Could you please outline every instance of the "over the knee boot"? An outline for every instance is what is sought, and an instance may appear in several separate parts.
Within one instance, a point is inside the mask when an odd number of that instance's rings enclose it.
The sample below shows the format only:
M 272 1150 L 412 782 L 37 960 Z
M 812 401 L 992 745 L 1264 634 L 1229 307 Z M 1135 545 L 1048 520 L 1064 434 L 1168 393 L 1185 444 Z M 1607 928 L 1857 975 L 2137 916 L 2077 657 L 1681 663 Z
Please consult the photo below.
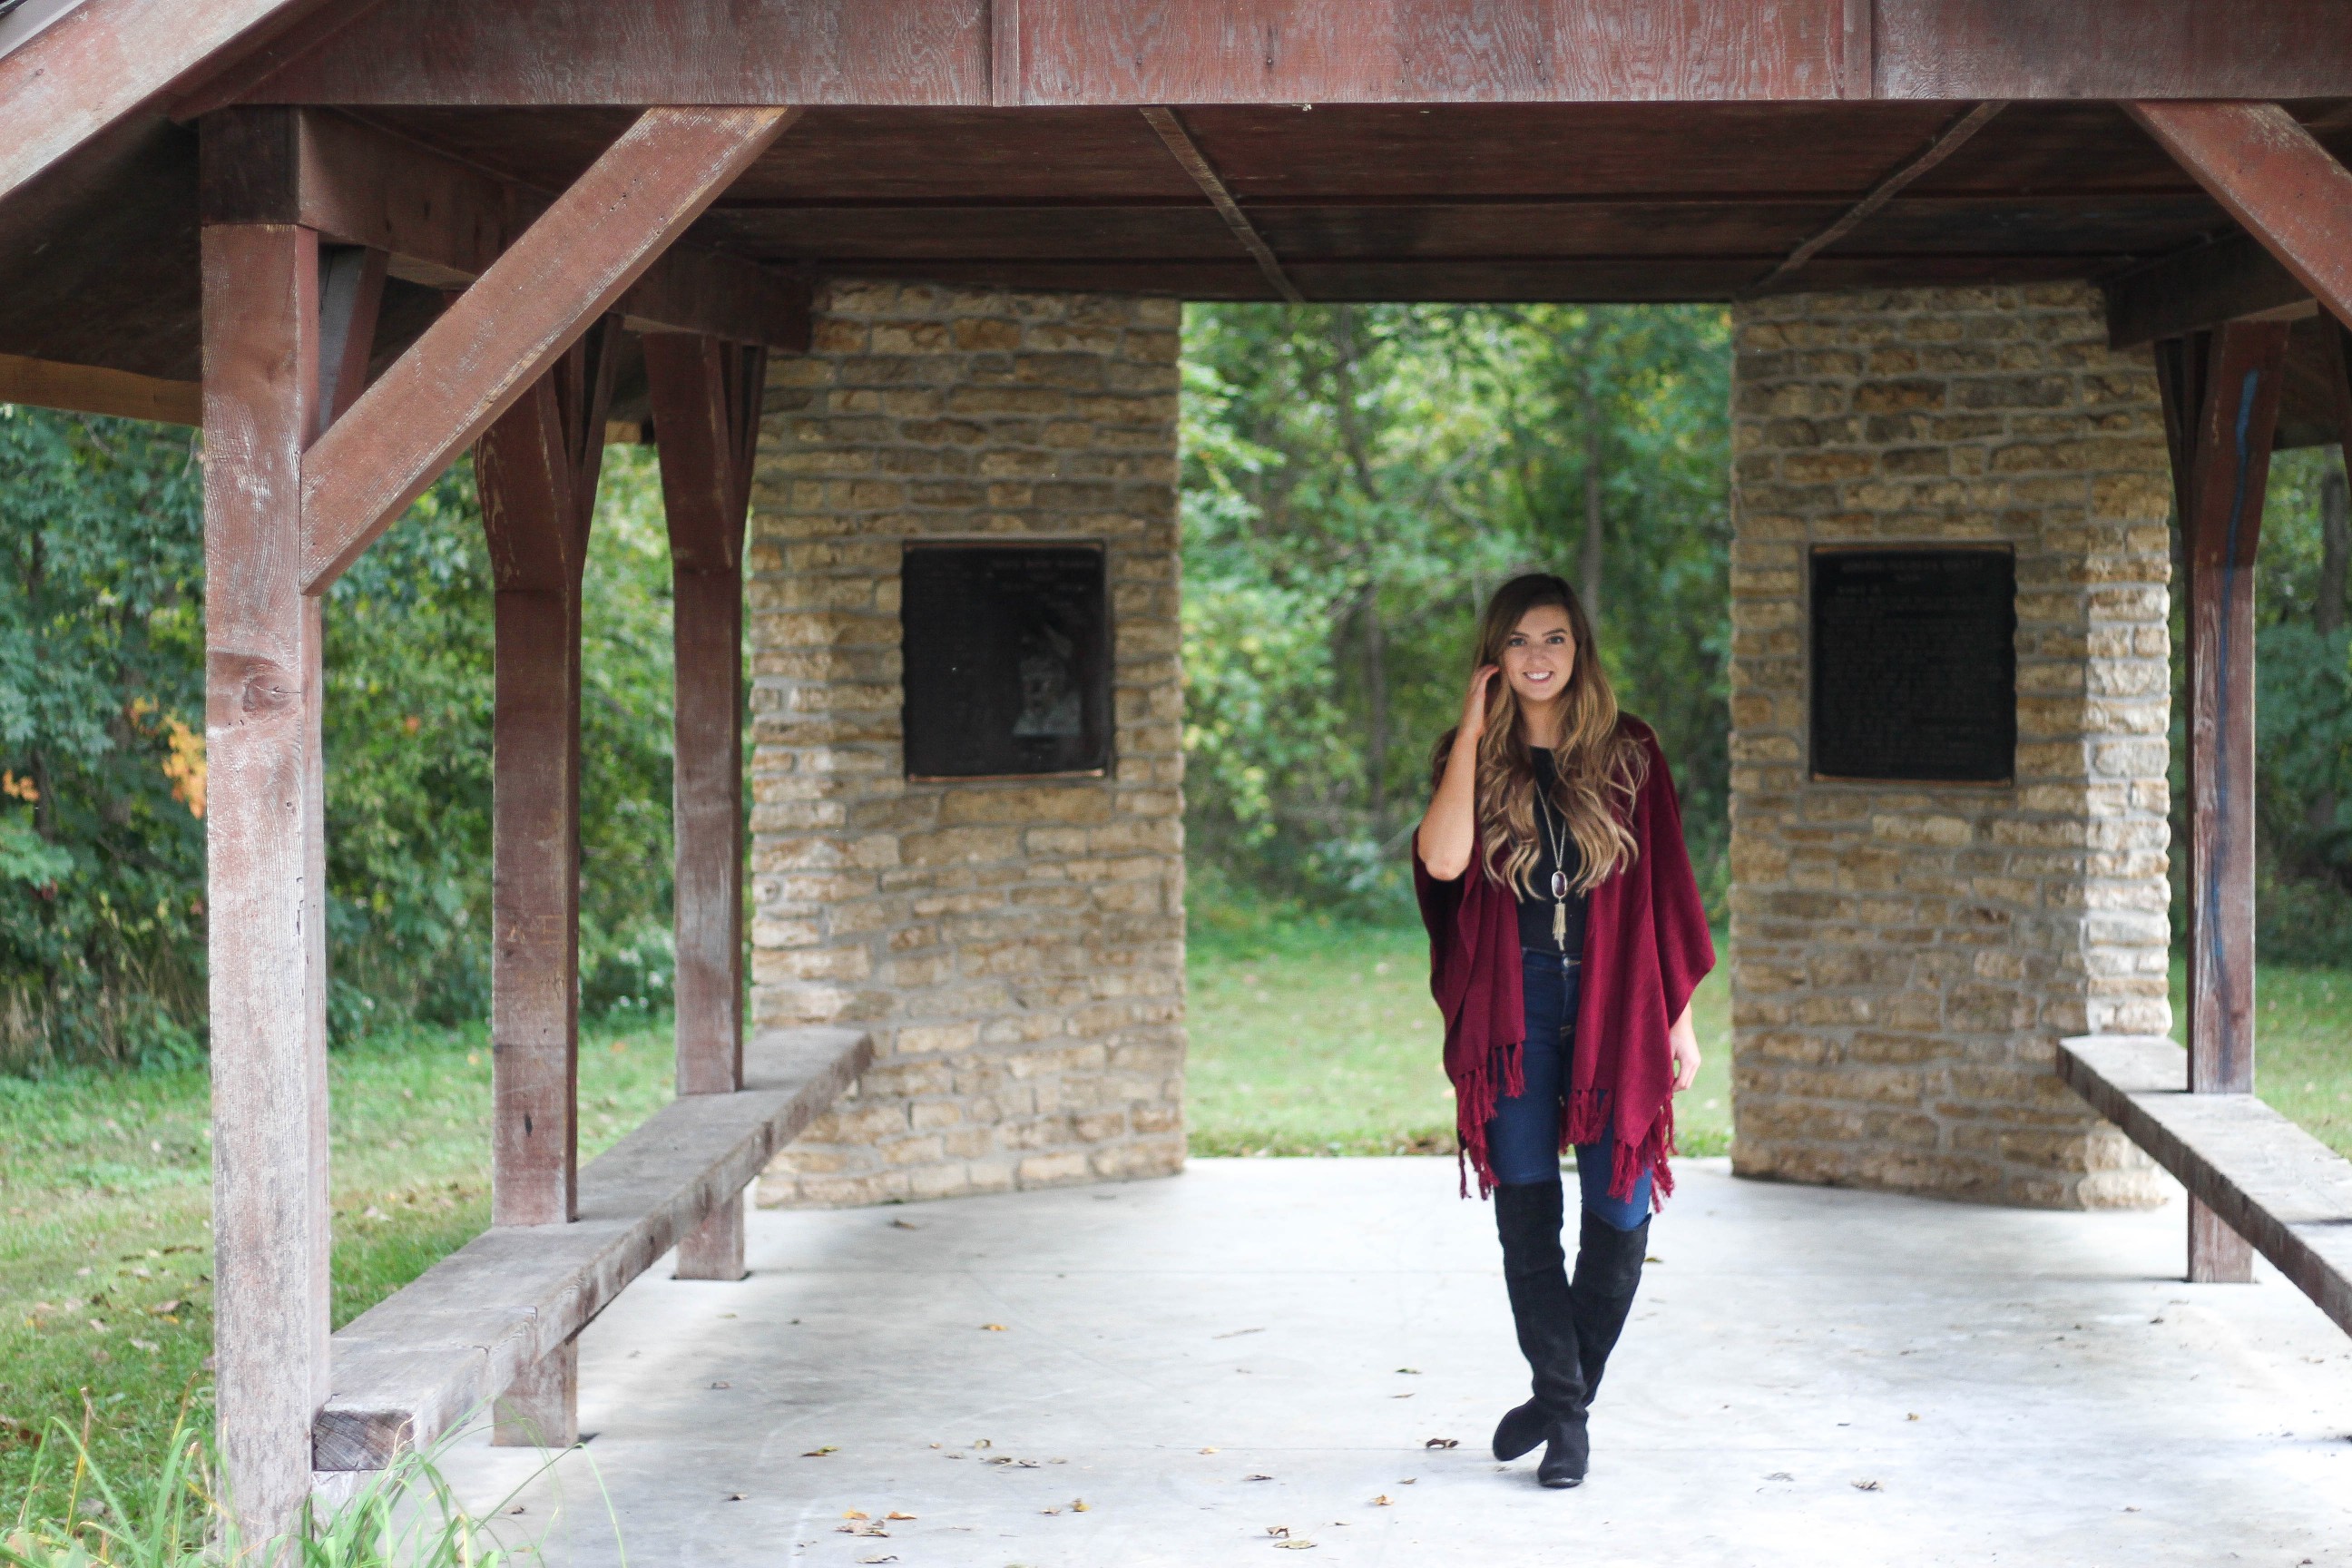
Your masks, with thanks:
M 1520 1348 L 1530 1367 L 1533 1399 L 1506 1415 L 1495 1432 L 1492 1449 L 1498 1459 L 1517 1458 L 1542 1442 L 1549 1446 L 1538 1477 L 1549 1486 L 1574 1486 L 1584 1475 L 1586 1388 L 1581 1368 L 1576 1314 L 1560 1241 L 1563 1209 L 1562 1187 L 1557 1182 L 1499 1185 L 1493 1199 L 1507 1289 Z
M 1585 1399 L 1589 1405 L 1624 1325 L 1638 1288 L 1647 1247 L 1650 1222 L 1646 1218 L 1633 1231 L 1620 1231 L 1589 1211 L 1583 1215 L 1572 1289 L 1572 1302 Z

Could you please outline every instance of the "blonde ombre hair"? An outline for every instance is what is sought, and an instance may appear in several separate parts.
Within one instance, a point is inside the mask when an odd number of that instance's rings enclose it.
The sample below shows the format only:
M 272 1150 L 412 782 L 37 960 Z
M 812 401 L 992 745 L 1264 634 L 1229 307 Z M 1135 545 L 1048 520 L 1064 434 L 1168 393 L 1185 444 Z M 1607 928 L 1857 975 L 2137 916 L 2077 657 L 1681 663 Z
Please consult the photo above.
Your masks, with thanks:
M 1580 851 L 1581 866 L 1571 889 L 1587 893 L 1632 860 L 1638 850 L 1629 825 L 1633 802 L 1646 776 L 1647 756 L 1623 724 L 1613 689 L 1598 658 L 1591 623 L 1570 583 L 1555 574 L 1526 574 L 1507 581 L 1492 595 L 1482 617 L 1473 667 L 1499 666 L 1509 637 L 1530 610 L 1549 605 L 1562 607 L 1570 623 L 1575 658 L 1562 702 L 1562 730 L 1554 754 L 1555 784 L 1549 802 Z M 1521 731 L 1519 700 L 1499 674 L 1489 685 L 1487 721 L 1477 749 L 1475 805 L 1486 874 L 1525 896 L 1534 896 L 1529 880 L 1539 856 L 1532 756 Z M 1436 743 L 1433 773 L 1441 776 L 1455 733 L 1451 730 Z

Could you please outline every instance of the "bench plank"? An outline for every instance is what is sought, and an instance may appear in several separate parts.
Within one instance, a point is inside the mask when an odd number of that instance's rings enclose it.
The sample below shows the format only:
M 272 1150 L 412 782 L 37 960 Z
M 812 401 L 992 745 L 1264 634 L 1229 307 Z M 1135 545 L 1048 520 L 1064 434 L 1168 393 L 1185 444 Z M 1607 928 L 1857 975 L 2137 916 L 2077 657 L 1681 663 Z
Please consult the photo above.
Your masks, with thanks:
M 2352 1334 L 2352 1163 L 2251 1093 L 2189 1094 L 2187 1052 L 2172 1041 L 2159 1037 L 2092 1036 L 2061 1040 L 2057 1056 L 2059 1076 L 2272 1262 L 2341 1328 Z
M 568 1225 L 492 1227 L 332 1336 L 331 1394 L 313 1425 L 313 1465 L 320 1472 L 381 1469 L 402 1447 L 426 1446 L 506 1389 L 522 1371 L 565 1342 L 713 1210 L 748 1186 L 776 1152 L 845 1091 L 873 1061 L 870 1039 L 856 1030 L 812 1028 L 765 1031 L 748 1044 L 742 1091 L 682 1097 L 666 1106 L 579 1173 L 579 1220 Z

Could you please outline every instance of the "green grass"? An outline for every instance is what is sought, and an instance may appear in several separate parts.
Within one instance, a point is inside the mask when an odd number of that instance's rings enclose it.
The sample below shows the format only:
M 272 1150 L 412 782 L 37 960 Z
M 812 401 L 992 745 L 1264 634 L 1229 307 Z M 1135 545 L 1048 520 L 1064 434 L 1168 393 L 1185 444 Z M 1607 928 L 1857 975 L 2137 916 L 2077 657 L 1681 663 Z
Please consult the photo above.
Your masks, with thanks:
M 2259 1097 L 2339 1152 L 2352 1158 L 2352 969 L 2318 969 L 2268 965 L 2258 968 L 2256 1005 L 2256 1088 Z M 2171 982 L 2176 1038 L 2185 1039 L 2187 1005 L 2185 965 L 2175 963 Z
M 1191 1151 L 1196 1154 L 1340 1155 L 1452 1152 L 1455 1112 L 1440 1061 L 1442 1031 L 1428 989 L 1427 942 L 1418 929 L 1244 922 L 1202 923 L 1190 952 L 1188 1108 Z M 1679 1144 L 1685 1154 L 1722 1154 L 1729 1147 L 1728 1003 L 1722 968 L 1704 983 L 1696 1000 L 1703 1067 L 1699 1081 L 1677 1100 Z
M 34 1467 L 34 1436 L 55 1415 L 79 1426 L 84 1389 L 94 1406 L 91 1454 L 120 1482 L 135 1487 L 162 1456 L 184 1393 L 204 1404 L 211 1335 L 209 1093 L 202 1071 L 110 1074 L 79 1070 L 38 1080 L 0 1078 L 0 1502 L 12 1521 Z M 341 1326 L 487 1226 L 490 1069 L 486 1031 L 479 1027 L 378 1036 L 331 1058 L 335 1224 L 333 1318 Z M 581 1066 L 583 1155 L 598 1152 L 671 1096 L 671 1034 L 667 1020 L 586 1030 Z M 56 1469 L 44 1491 L 63 1491 Z

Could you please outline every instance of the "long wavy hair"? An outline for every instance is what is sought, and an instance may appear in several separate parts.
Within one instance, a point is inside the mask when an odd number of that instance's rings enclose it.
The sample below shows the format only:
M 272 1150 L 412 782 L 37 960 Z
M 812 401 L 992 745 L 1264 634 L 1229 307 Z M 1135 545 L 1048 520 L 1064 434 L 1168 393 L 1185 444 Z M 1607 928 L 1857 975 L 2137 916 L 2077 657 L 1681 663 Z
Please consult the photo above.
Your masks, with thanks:
M 1529 611 L 1548 605 L 1561 607 L 1570 622 L 1574 656 L 1554 759 L 1555 783 L 1549 803 L 1579 847 L 1582 864 L 1572 890 L 1588 892 L 1633 859 L 1638 850 L 1629 825 L 1632 804 L 1646 775 L 1646 754 L 1625 728 L 1612 685 L 1598 658 L 1591 623 L 1571 584 L 1557 575 L 1526 573 L 1499 586 L 1482 616 L 1473 668 L 1500 664 L 1509 637 Z M 1533 895 L 1530 879 L 1539 856 L 1533 761 L 1522 731 L 1519 701 L 1504 677 L 1490 682 L 1486 726 L 1478 748 L 1475 804 L 1485 872 L 1524 895 Z M 1442 775 L 1455 732 L 1450 730 L 1438 742 L 1433 756 L 1433 779 Z

